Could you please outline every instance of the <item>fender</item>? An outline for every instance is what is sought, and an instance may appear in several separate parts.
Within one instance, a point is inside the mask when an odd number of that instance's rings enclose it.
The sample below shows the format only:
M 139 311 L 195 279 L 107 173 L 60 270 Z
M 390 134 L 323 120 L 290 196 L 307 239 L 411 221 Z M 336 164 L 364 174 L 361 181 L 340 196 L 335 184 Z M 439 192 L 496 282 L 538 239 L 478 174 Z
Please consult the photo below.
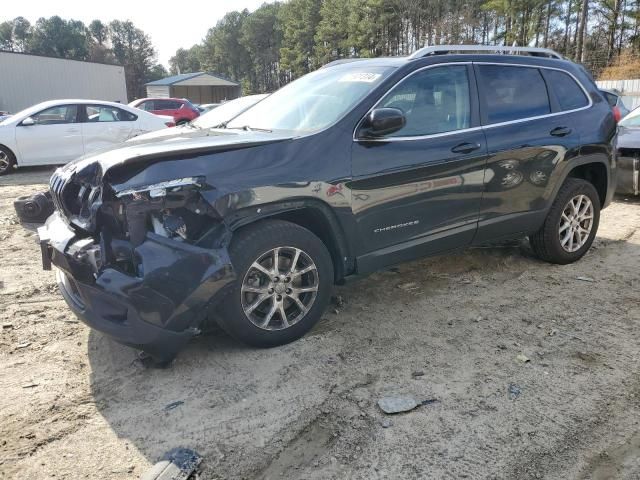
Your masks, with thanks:
M 347 235 L 342 223 L 333 208 L 323 201 L 312 197 L 302 197 L 287 201 L 279 201 L 267 203 L 255 203 L 250 206 L 227 212 L 223 217 L 224 222 L 231 233 L 246 225 L 269 218 L 280 218 L 300 224 L 312 231 L 326 243 L 330 243 L 328 247 L 332 254 L 336 268 L 336 280 L 341 280 L 344 276 L 352 273 L 355 268 L 355 259 L 352 247 L 347 240 Z M 322 218 L 319 223 L 308 215 L 300 216 L 304 210 L 311 210 Z M 350 214 L 350 207 L 345 213 Z
M 591 153 L 586 155 L 582 155 L 573 159 L 568 162 L 560 173 L 559 180 L 555 182 L 549 196 L 549 200 L 545 208 L 545 212 L 549 210 L 556 197 L 559 190 L 565 181 L 576 168 L 588 164 L 603 164 L 607 176 L 605 184 L 606 186 L 605 199 L 601 208 L 603 209 L 608 206 L 612 199 L 615 191 L 616 169 L 616 164 L 615 160 L 610 162 L 606 155 L 599 153 Z

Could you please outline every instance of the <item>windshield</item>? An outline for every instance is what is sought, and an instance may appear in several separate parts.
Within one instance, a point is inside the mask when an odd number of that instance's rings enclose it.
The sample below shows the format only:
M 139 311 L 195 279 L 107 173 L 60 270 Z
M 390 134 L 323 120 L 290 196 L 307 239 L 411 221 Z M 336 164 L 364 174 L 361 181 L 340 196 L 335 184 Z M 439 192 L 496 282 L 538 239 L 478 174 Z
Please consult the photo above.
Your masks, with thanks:
M 191 122 L 191 124 L 197 127 L 206 129 L 216 127 L 232 119 L 258 102 L 268 96 L 266 95 L 252 95 L 232 100 L 225 103 L 210 111 L 203 114 Z
M 619 125 L 627 127 L 640 127 L 640 108 L 636 108 L 622 119 L 619 123 Z
M 255 106 L 229 122 L 226 128 L 242 128 L 272 130 L 289 130 L 307 132 L 319 130 L 332 125 L 386 78 L 394 69 L 390 67 L 376 67 L 349 63 L 325 69 L 321 69 L 307 75 L 285 86 Z

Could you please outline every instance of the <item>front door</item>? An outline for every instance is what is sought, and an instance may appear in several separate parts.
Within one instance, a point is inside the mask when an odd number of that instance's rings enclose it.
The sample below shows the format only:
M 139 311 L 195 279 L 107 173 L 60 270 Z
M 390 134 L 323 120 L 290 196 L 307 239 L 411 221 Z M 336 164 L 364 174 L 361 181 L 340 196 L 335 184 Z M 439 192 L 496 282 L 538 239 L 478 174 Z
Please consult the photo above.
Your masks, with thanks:
M 84 152 L 81 127 L 78 116 L 78 105 L 63 105 L 48 108 L 31 116 L 35 124 L 27 125 L 19 124 L 16 128 L 16 141 L 20 155 L 20 164 L 24 166 L 29 165 L 63 164 L 81 156 Z
M 406 118 L 406 125 L 397 132 L 375 140 L 358 139 L 353 143 L 352 158 L 353 179 L 350 183 L 353 213 L 356 219 L 359 236 L 358 268 L 361 273 L 420 256 L 470 245 L 475 233 L 483 188 L 483 181 L 486 159 L 486 141 L 479 124 L 479 115 L 473 70 L 469 64 L 460 63 L 430 67 L 412 73 L 388 92 L 375 108 L 391 107 L 402 110 Z

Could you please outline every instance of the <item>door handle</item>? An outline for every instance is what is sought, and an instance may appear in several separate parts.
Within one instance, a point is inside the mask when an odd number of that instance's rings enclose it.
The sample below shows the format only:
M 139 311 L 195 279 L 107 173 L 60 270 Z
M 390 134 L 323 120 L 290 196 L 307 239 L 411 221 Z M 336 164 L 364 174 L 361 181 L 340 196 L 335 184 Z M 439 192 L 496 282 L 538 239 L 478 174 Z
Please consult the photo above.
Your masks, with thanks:
M 456 153 L 462 153 L 467 154 L 479 149 L 481 145 L 477 143 L 473 143 L 465 142 L 451 148 L 451 152 Z
M 556 127 L 549 133 L 553 136 L 563 137 L 569 135 L 572 131 L 573 130 L 567 127 Z

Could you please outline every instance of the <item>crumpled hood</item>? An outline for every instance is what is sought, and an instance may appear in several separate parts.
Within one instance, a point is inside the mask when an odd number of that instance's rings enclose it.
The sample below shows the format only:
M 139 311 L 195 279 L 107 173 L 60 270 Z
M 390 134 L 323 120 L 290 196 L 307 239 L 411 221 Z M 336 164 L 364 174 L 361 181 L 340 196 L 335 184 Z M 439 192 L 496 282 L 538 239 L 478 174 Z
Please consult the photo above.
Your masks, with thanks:
M 617 146 L 619 148 L 628 148 L 633 149 L 635 148 L 640 149 L 640 128 L 632 128 L 620 126 L 618 131 Z
M 251 147 L 283 141 L 293 138 L 292 133 L 274 133 L 251 131 L 216 129 L 202 129 L 180 128 L 176 135 L 164 136 L 129 141 L 112 148 L 95 152 L 80 158 L 64 166 L 61 170 L 67 173 L 84 169 L 88 166 L 97 162 L 103 175 L 112 167 L 124 164 L 133 164 L 146 160 L 157 158 L 170 158 L 174 155 L 205 153 L 213 153 Z

